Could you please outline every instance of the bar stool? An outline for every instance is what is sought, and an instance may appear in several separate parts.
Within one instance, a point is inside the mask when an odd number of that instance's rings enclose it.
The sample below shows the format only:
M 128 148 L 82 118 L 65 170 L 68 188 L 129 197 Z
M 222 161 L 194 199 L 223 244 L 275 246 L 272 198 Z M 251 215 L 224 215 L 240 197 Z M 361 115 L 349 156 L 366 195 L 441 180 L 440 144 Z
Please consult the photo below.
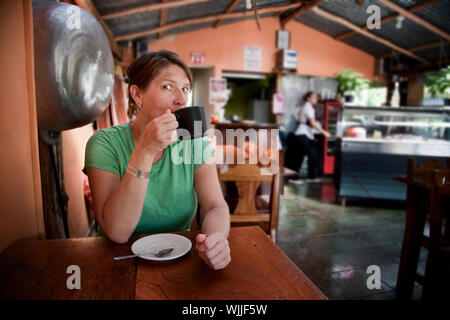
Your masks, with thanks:
M 414 286 L 414 280 L 424 285 L 422 299 L 433 294 L 436 283 L 433 273 L 439 265 L 436 258 L 439 256 L 440 249 L 444 244 L 445 237 L 442 234 L 442 225 L 444 217 L 449 215 L 442 211 L 446 208 L 445 195 L 438 194 L 437 190 L 445 184 L 440 182 L 446 177 L 450 177 L 450 158 L 447 158 L 447 165 L 445 165 L 438 160 L 433 158 L 427 159 L 423 164 L 417 165 L 416 159 L 410 158 L 408 162 L 407 174 L 406 177 L 397 177 L 396 180 L 407 184 L 406 216 L 405 229 L 402 246 L 400 263 L 397 281 L 396 299 L 411 299 L 412 293 Z M 417 274 L 417 268 L 421 245 L 429 250 L 425 275 Z M 430 217 L 430 237 L 424 236 L 425 221 L 428 214 Z M 448 226 L 448 218 L 446 224 Z

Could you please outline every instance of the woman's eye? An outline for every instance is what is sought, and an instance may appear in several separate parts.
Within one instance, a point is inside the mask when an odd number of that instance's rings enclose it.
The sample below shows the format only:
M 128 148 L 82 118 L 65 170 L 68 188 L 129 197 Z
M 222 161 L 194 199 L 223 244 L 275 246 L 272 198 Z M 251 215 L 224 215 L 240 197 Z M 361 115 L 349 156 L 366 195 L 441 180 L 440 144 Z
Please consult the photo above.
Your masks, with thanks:
M 167 84 L 163 86 L 165 89 L 171 90 L 172 89 L 172 85 L 171 84 Z
M 189 88 L 183 87 L 182 89 L 183 93 L 189 93 Z

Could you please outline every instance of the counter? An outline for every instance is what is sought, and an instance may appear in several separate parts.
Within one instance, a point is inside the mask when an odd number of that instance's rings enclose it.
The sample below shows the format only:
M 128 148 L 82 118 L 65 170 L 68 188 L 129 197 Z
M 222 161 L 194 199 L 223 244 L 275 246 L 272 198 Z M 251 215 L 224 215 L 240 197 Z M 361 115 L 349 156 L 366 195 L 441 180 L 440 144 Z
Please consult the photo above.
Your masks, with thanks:
M 339 117 L 338 132 L 343 138 L 338 140 L 336 151 L 336 182 L 338 186 L 340 201 L 344 204 L 347 198 L 366 198 L 400 200 L 406 200 L 406 186 L 394 180 L 394 176 L 406 175 L 407 159 L 413 156 L 419 163 L 430 157 L 434 157 L 445 163 L 445 158 L 450 156 L 450 108 L 398 107 L 354 107 L 344 106 Z M 352 132 L 359 137 L 351 137 Z M 355 127 L 359 130 L 350 130 Z

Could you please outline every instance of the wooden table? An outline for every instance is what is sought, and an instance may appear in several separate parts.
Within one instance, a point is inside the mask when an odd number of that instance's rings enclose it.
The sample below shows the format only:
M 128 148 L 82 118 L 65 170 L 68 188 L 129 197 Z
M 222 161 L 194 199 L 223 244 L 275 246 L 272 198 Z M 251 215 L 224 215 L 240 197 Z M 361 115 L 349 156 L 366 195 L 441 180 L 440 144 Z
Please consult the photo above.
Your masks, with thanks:
M 194 248 L 184 257 L 166 262 L 154 262 L 136 258 L 119 261 L 112 260 L 114 256 L 130 254 L 133 241 L 145 235 L 134 235 L 127 244 L 117 245 L 102 237 L 49 240 L 17 241 L 10 246 L 0 255 L 0 299 L 184 299 L 188 300 L 205 299 L 262 299 L 327 299 L 324 295 L 278 247 L 272 243 L 260 228 L 252 226 L 248 227 L 232 228 L 229 237 L 232 261 L 225 269 L 217 271 L 209 269 L 198 256 Z M 68 290 L 66 282 L 71 274 L 65 273 L 69 265 L 79 265 L 81 272 L 81 289 Z M 196 232 L 179 232 L 194 241 Z

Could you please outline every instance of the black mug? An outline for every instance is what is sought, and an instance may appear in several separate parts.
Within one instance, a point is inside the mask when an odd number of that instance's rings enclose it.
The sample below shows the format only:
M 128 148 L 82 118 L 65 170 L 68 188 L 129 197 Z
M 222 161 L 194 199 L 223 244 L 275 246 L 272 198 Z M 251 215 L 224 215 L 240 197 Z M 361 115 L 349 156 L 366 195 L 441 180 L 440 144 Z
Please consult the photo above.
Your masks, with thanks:
M 199 106 L 192 106 L 190 107 L 186 107 L 178 110 L 173 113 L 174 114 L 179 125 L 177 129 L 177 135 L 181 140 L 185 139 L 191 139 L 203 137 L 207 129 L 206 119 L 205 114 L 203 107 Z

